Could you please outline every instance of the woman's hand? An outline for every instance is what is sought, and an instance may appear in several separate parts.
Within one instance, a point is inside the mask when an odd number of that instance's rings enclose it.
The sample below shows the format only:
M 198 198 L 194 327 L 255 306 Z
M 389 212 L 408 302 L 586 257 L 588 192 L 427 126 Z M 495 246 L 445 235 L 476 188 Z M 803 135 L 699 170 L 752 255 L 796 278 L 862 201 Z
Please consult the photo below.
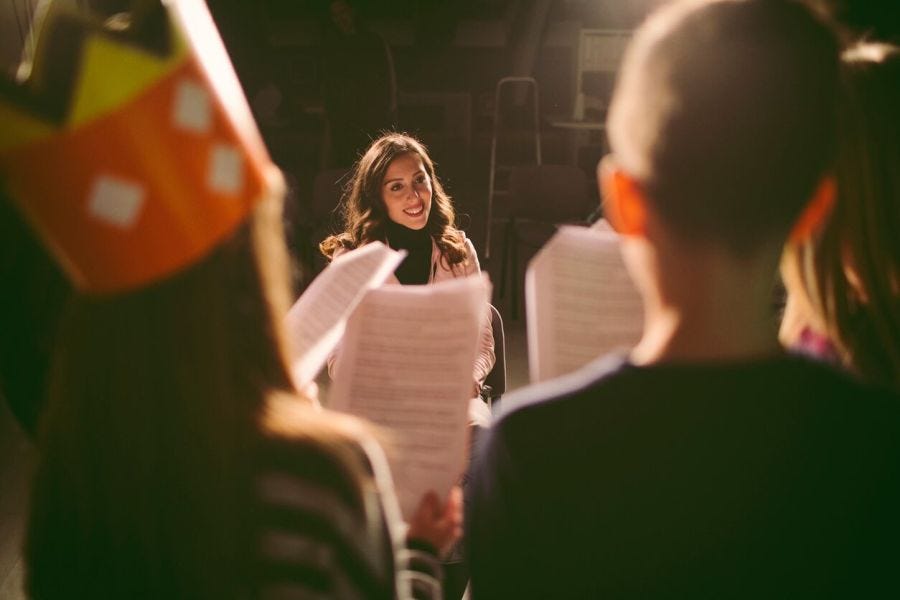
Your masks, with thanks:
M 407 535 L 408 539 L 425 541 L 436 549 L 439 556 L 444 555 L 462 535 L 463 506 L 462 495 L 462 489 L 458 486 L 454 486 L 449 492 L 446 503 L 442 503 L 436 492 L 430 491 L 424 495 L 415 513 L 410 521 Z

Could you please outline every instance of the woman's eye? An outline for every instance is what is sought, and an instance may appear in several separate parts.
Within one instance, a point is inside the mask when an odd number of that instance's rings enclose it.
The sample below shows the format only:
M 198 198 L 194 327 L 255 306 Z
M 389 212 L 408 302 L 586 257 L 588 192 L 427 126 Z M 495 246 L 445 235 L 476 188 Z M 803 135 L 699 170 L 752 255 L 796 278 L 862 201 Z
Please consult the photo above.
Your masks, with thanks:
M 425 176 L 423 175 L 416 178 L 415 183 L 419 184 L 423 184 L 427 181 Z
M 390 190 L 396 192 L 401 190 L 402 189 L 402 185 L 398 184 L 395 184 L 390 187 Z

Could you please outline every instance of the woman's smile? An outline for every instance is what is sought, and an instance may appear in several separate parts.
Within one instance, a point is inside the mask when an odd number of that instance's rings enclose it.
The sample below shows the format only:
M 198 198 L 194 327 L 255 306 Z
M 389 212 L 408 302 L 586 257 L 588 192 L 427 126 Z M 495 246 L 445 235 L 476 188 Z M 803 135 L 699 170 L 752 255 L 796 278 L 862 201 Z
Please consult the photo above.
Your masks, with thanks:
M 412 217 L 418 217 L 424 213 L 425 207 L 423 203 L 420 203 L 412 207 L 403 210 L 403 212 Z
M 407 153 L 396 157 L 387 168 L 382 184 L 382 199 L 388 216 L 393 222 L 418 231 L 426 226 L 430 212 L 432 197 L 432 182 L 420 156 L 414 153 Z

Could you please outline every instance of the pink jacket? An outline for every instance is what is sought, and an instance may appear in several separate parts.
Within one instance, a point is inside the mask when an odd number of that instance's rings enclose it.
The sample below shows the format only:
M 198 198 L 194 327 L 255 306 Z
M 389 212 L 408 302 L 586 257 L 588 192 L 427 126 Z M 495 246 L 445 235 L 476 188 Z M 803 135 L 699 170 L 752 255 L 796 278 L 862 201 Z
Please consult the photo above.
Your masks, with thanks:
M 469 258 L 466 263 L 450 266 L 443 257 L 436 243 L 432 240 L 432 265 L 428 283 L 436 283 L 458 277 L 464 277 L 480 273 L 480 266 L 473 244 L 463 235 L 464 241 Z M 485 305 L 484 323 L 482 329 L 479 351 L 477 355 L 473 371 L 473 380 L 478 383 L 479 389 L 493 367 L 496 359 L 494 349 L 494 341 L 491 323 L 491 314 L 489 308 Z M 333 366 L 340 348 L 339 346 L 328 359 L 328 373 L 333 376 Z M 400 283 L 393 274 L 388 278 L 387 283 L 394 284 Z M 346 250 L 338 249 L 334 254 L 335 258 Z

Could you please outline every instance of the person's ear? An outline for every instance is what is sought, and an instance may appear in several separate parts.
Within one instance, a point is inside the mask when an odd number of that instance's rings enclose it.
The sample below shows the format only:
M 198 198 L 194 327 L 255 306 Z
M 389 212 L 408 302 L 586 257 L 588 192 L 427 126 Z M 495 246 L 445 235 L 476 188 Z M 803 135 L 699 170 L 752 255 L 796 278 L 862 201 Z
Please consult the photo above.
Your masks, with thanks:
M 811 197 L 792 228 L 789 241 L 793 243 L 801 243 L 807 240 L 825 224 L 833 209 L 837 195 L 837 184 L 833 175 L 825 175 L 821 179 Z
M 622 235 L 629 236 L 638 236 L 644 234 L 646 226 L 646 202 L 639 183 L 630 175 L 615 165 L 609 157 L 605 157 L 598 166 L 597 175 L 602 199 L 603 213 L 615 231 Z

